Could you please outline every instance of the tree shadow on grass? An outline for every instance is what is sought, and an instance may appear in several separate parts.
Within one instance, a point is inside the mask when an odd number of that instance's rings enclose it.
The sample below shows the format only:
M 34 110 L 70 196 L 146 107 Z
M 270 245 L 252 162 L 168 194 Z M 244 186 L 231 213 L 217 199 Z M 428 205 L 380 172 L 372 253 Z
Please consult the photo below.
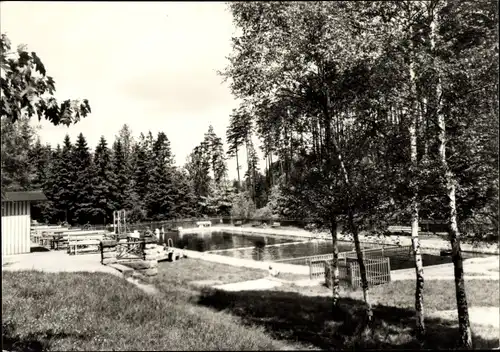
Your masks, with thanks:
M 55 332 L 51 330 L 37 332 L 35 333 L 30 333 L 25 336 L 22 336 L 16 333 L 16 325 L 9 321 L 2 322 L 2 349 L 9 351 L 25 351 L 29 352 L 40 351 L 47 351 L 51 349 L 52 341 L 72 337 L 81 340 L 87 340 L 92 337 L 83 334 L 79 334 L 62 332 Z
M 304 296 L 294 292 L 268 291 L 251 291 L 233 292 L 205 289 L 199 299 L 198 304 L 227 312 L 240 317 L 245 325 L 262 325 L 269 334 L 278 339 L 309 344 L 321 349 L 421 349 L 454 349 L 458 340 L 458 330 L 453 322 L 436 318 L 426 319 L 427 335 L 425 346 L 420 346 L 414 335 L 415 315 L 413 310 L 381 305 L 374 306 L 374 314 L 373 333 L 368 336 L 355 333 L 364 317 L 364 302 L 346 297 L 341 299 L 338 308 L 332 309 L 331 298 Z M 498 339 L 490 340 L 474 335 L 475 348 L 490 349 L 498 346 Z

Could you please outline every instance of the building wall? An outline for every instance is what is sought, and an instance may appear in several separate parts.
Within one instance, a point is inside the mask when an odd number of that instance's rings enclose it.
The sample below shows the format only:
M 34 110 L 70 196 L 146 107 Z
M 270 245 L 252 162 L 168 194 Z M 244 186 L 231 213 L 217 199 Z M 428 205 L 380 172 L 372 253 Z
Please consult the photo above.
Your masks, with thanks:
M 5 201 L 1 203 L 1 231 L 2 255 L 10 255 L 30 252 L 30 224 L 31 220 L 30 207 L 30 201 L 11 202 Z

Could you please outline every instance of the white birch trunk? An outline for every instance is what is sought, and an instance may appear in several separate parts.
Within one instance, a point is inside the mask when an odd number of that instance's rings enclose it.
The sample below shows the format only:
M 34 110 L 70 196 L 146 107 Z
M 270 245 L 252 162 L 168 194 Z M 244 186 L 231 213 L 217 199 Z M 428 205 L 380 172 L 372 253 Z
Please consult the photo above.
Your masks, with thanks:
M 425 334 L 423 295 L 424 283 L 424 273 L 418 233 L 419 221 L 419 215 L 418 192 L 415 187 L 412 195 L 411 202 L 411 234 L 412 246 L 415 262 L 416 283 L 415 298 L 416 322 L 417 337 L 422 341 Z M 419 118 L 419 108 L 418 110 L 413 99 L 412 108 L 410 111 L 410 122 L 409 126 L 410 146 L 410 160 L 413 170 L 417 170 L 418 166 L 417 145 L 417 121 Z M 410 61 L 409 65 L 410 85 L 410 98 L 414 99 L 416 95 L 416 77 L 413 57 L 413 47 L 410 43 Z M 414 180 L 409 180 L 410 184 L 414 183 Z
M 452 258 L 454 266 L 455 285 L 458 317 L 459 325 L 459 341 L 460 347 L 467 349 L 472 349 L 472 334 L 470 325 L 467 300 L 465 286 L 463 264 L 457 220 L 456 197 L 456 186 L 454 176 L 448 165 L 446 157 L 446 124 L 445 117 L 442 111 L 442 83 L 438 68 L 436 68 L 437 76 L 436 94 L 437 104 L 438 144 L 439 155 L 444 172 L 446 187 L 446 193 L 448 204 L 448 212 L 447 216 L 448 232 L 452 250 Z M 432 15 L 431 30 L 431 48 L 434 52 L 438 22 L 435 10 Z

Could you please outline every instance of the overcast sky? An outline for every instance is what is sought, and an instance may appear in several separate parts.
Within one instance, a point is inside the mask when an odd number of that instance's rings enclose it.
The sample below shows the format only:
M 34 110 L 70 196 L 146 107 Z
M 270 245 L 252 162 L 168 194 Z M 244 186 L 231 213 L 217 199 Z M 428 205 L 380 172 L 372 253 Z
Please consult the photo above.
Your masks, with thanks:
M 92 114 L 72 127 L 54 126 L 42 121 L 40 134 L 42 141 L 54 145 L 61 143 L 67 132 L 74 143 L 80 131 L 86 137 L 90 147 L 94 148 L 102 134 L 110 145 L 121 126 L 126 123 L 130 126 L 134 135 L 150 130 L 155 134 L 163 130 L 168 136 L 178 165 L 183 165 L 186 157 L 202 139 L 210 123 L 214 126 L 215 133 L 225 141 L 225 133 L 231 111 L 237 105 L 228 87 L 215 72 L 224 68 L 231 49 L 230 40 L 235 31 L 230 13 L 223 2 L 10 2 L 1 2 L 1 32 L 8 35 L 14 47 L 21 43 L 27 44 L 30 51 L 35 51 L 42 60 L 48 72 L 55 79 L 58 98 L 88 98 L 92 109 Z M 236 175 L 234 160 L 228 164 L 231 178 Z

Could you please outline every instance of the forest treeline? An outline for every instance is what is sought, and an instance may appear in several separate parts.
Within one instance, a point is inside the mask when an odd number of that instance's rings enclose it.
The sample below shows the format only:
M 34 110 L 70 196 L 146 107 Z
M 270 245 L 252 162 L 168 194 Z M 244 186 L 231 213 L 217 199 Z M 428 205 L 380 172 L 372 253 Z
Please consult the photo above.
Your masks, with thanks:
M 102 136 L 94 150 L 90 148 L 84 135 L 80 133 L 74 142 L 67 134 L 62 142 L 56 145 L 42 144 L 35 128 L 30 125 L 29 119 L 21 118 L 14 123 L 6 119 L 2 119 L 2 186 L 5 191 L 26 190 L 43 190 L 49 201 L 34 204 L 32 217 L 41 222 L 54 223 L 67 222 L 71 224 L 108 224 L 113 222 L 113 211 L 126 209 L 129 222 L 155 221 L 213 216 L 225 216 L 250 217 L 254 215 L 256 208 L 265 206 L 270 185 L 254 163 L 250 173 L 246 172 L 242 181 L 228 179 L 225 153 L 222 139 L 218 137 L 210 125 L 202 141 L 191 152 L 184 166 L 176 167 L 167 134 L 160 132 L 155 136 L 150 132 L 135 138 L 127 125 L 123 125 L 112 144 Z

